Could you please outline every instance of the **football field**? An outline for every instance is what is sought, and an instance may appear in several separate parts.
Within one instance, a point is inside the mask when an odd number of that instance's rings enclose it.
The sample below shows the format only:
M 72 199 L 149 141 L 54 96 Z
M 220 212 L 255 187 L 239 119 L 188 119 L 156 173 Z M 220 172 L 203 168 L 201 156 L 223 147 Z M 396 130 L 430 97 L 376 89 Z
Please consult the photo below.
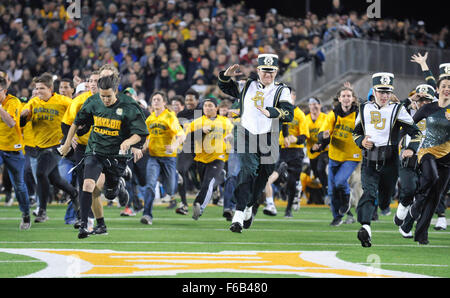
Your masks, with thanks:
M 177 215 L 173 209 L 167 209 L 165 204 L 155 205 L 153 225 L 140 224 L 141 213 L 134 217 L 121 217 L 119 207 L 104 207 L 105 219 L 108 229 L 108 235 L 94 235 L 82 240 L 77 238 L 78 231 L 71 225 L 64 224 L 65 205 L 49 205 L 47 213 L 50 219 L 46 222 L 38 224 L 33 222 L 30 231 L 19 231 L 20 215 L 17 203 L 9 207 L 0 204 L 0 278 L 29 277 L 150 277 L 201 278 L 288 278 L 311 277 L 450 277 L 450 231 L 434 231 L 434 218 L 429 231 L 429 245 L 419 245 L 411 239 L 402 238 L 392 220 L 396 208 L 393 204 L 392 215 L 380 217 L 378 221 L 372 223 L 372 248 L 362 248 L 356 237 L 360 225 L 356 223 L 330 227 L 331 214 L 327 206 L 302 205 L 299 211 L 293 212 L 294 218 L 284 218 L 284 203 L 278 203 L 278 215 L 274 217 L 263 215 L 261 206 L 251 228 L 239 234 L 229 231 L 230 224 L 222 216 L 223 207 L 210 204 L 197 222 L 192 219 L 192 198 L 188 216 Z

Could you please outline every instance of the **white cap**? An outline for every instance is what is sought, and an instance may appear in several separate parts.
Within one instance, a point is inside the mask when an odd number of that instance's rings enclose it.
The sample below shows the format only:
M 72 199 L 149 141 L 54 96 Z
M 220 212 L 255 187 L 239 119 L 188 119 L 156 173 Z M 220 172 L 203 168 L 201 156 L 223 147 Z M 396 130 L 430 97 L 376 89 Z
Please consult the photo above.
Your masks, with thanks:
M 81 92 L 87 91 L 87 87 L 85 82 L 80 83 L 79 85 L 77 85 L 75 94 L 77 94 Z
M 143 99 L 141 99 L 137 102 L 140 104 L 146 109 L 148 106 L 147 102 Z

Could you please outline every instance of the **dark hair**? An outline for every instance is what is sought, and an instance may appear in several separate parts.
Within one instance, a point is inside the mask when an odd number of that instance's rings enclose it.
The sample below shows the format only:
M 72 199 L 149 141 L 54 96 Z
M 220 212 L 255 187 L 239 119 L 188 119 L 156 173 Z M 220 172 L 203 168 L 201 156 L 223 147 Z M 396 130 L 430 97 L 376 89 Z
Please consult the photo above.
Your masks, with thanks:
M 437 88 L 440 88 L 440 85 L 442 81 L 446 80 L 450 80 L 450 76 L 446 76 L 442 77 L 442 78 L 438 80 L 437 84 Z
M 334 100 L 338 102 L 339 101 L 339 97 L 343 94 L 341 93 L 345 91 L 350 91 L 352 94 L 353 99 L 354 97 L 353 105 L 357 105 L 359 104 L 358 97 L 357 97 L 355 92 L 352 88 L 343 86 L 345 87 L 341 87 L 337 93 L 335 98 Z
M 163 91 L 156 91 L 151 94 L 149 102 L 151 103 L 154 96 L 157 95 L 161 95 L 165 103 L 166 102 L 167 104 L 168 100 L 166 93 Z
M 73 80 L 72 80 L 68 78 L 63 78 L 62 80 L 61 78 L 60 85 L 62 82 L 66 82 L 69 83 L 71 88 L 75 89 L 74 85 Z
M 111 89 L 117 92 L 119 84 L 119 79 L 117 76 L 113 75 L 110 76 L 102 77 L 98 80 L 98 81 L 97 85 L 99 89 L 106 90 Z
M 186 91 L 185 96 L 186 97 L 188 95 L 194 95 L 194 96 L 197 101 L 199 98 L 199 93 L 193 89 L 191 88 L 190 88 Z
M 183 106 L 185 106 L 184 98 L 180 95 L 177 95 L 173 97 L 171 101 L 171 104 L 174 100 L 175 101 L 181 102 L 179 103 Z
M 7 83 L 6 79 L 0 76 L 0 87 L 4 89 L 8 88 L 7 87 Z
M 53 84 L 53 76 L 49 73 L 44 73 L 34 79 L 34 83 L 41 83 L 48 87 L 49 88 L 53 90 L 54 85 Z

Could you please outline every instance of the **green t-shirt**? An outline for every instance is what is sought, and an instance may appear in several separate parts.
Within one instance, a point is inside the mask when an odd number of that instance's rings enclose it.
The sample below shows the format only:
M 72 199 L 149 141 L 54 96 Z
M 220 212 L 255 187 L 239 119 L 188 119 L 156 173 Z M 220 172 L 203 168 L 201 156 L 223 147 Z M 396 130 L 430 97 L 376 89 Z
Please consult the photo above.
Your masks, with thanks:
M 145 121 L 145 117 L 141 109 L 133 98 L 121 93 L 117 94 L 117 102 L 111 106 L 105 107 L 98 93 L 88 98 L 78 113 L 74 122 L 76 126 L 83 125 L 92 126 L 92 131 L 90 135 L 85 153 L 86 155 L 97 154 L 104 156 L 114 156 L 119 154 L 120 146 L 122 142 L 130 137 L 134 134 L 139 134 L 143 141 L 149 133 Z

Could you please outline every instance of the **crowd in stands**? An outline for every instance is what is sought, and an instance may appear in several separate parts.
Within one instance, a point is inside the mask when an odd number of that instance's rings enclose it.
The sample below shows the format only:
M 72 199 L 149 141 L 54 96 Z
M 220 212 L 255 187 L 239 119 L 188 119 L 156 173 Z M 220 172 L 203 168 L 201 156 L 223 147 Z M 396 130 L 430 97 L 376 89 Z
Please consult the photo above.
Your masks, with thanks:
M 341 9 L 339 5 L 330 7 L 329 15 L 322 17 L 312 13 L 296 18 L 282 16 L 273 8 L 259 16 L 254 8 L 247 9 L 243 3 L 237 3 L 227 7 L 219 1 L 209 0 L 205 1 L 153 0 L 81 1 L 80 15 L 69 19 L 68 4 L 63 0 L 42 1 L 19 0 L 5 0 L 0 3 L 0 69 L 6 69 L 12 81 L 10 92 L 20 97 L 31 98 L 30 85 L 32 78 L 44 72 L 55 74 L 59 79 L 74 78 L 78 81 L 86 80 L 92 71 L 97 70 L 106 63 L 112 63 L 120 70 L 122 90 L 130 86 L 137 91 L 138 97 L 147 101 L 153 90 L 165 90 L 171 99 L 176 95 L 182 95 L 191 87 L 203 96 L 221 96 L 215 83 L 219 71 L 234 63 L 241 64 L 242 72 L 248 76 L 254 69 L 257 54 L 276 52 L 280 57 L 280 74 L 299 65 L 315 59 L 323 59 L 318 48 L 332 39 L 361 38 L 420 46 L 449 48 L 449 35 L 446 27 L 439 32 L 428 33 L 424 21 L 415 22 L 393 19 L 369 19 L 367 15 Z

